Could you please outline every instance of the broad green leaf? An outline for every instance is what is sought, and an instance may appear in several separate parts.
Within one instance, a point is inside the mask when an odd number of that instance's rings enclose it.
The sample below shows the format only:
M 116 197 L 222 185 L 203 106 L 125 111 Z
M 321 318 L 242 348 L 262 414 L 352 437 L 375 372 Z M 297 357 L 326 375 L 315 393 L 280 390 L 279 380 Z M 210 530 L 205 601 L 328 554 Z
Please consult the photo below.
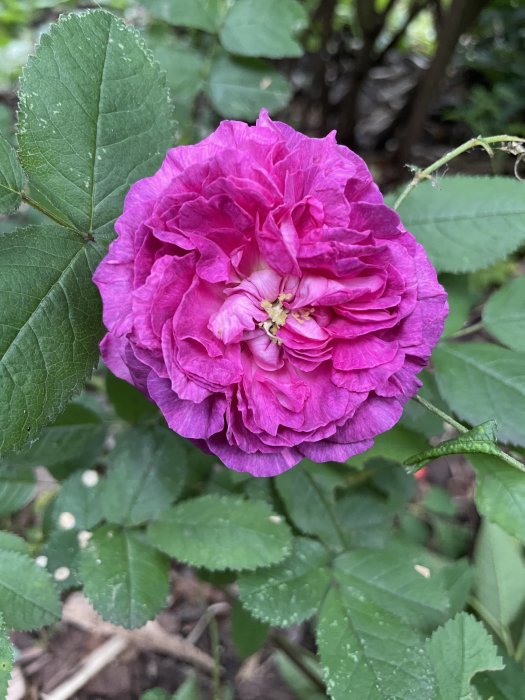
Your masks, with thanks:
M 525 446 L 525 353 L 519 354 L 501 347 L 486 343 L 441 343 L 433 352 L 433 360 L 437 371 L 436 378 L 441 395 L 456 414 L 462 419 L 472 424 L 478 424 L 494 418 L 498 423 L 500 440 Z
M 35 564 L 29 556 L 16 551 L 2 550 L 0 554 L 0 609 L 3 613 L 6 625 L 10 628 L 21 630 L 29 630 L 37 628 L 56 622 L 60 617 L 60 604 L 57 592 L 48 573 L 43 569 Z
M 61 474 L 76 469 L 92 466 L 103 446 L 106 429 L 100 417 L 93 411 L 79 403 L 71 402 L 51 425 L 45 427 L 30 448 L 8 457 L 7 461 L 16 464 L 36 466 L 41 465 L 46 466 L 51 472 Z
M 0 531 L 0 552 L 5 551 L 12 551 L 24 554 L 29 554 L 29 547 L 25 540 L 18 536 L 10 532 Z
M 30 195 L 44 208 L 65 224 L 85 232 L 93 232 L 111 239 L 113 232 L 113 222 L 120 213 L 124 196 L 133 182 L 154 172 L 159 165 L 172 139 L 173 129 L 164 78 L 136 31 L 106 11 L 94 11 L 79 15 L 72 13 L 62 17 L 41 40 L 34 57 L 30 58 L 21 81 L 18 132 L 21 162 L 28 176 Z
M 444 456 L 455 454 L 469 454 L 476 453 L 489 454 L 497 456 L 500 451 L 496 443 L 497 437 L 497 426 L 496 421 L 490 420 L 477 426 L 453 439 L 447 440 L 434 447 L 412 456 L 405 460 L 405 464 L 410 467 L 409 471 L 414 472 L 425 466 L 429 461 Z
M 13 668 L 14 658 L 14 649 L 9 638 L 3 618 L 2 614 L 0 612 L 0 698 L 7 698 L 8 687 Z
M 483 700 L 515 700 L 521 697 L 525 683 L 525 669 L 519 665 L 512 659 L 503 654 L 503 658 L 505 666 L 503 670 L 495 672 L 485 672 L 477 674 L 474 680 L 474 685 Z
M 6 464 L 0 464 L 0 517 L 4 517 L 22 508 L 31 500 L 34 490 L 34 484 L 35 480 L 32 470 L 25 468 L 10 467 Z
M 206 87 L 213 106 L 222 117 L 241 119 L 251 121 L 256 119 L 261 109 L 266 108 L 271 113 L 279 111 L 287 105 L 291 97 L 291 88 L 286 78 L 276 71 L 270 63 L 261 60 L 236 58 L 221 54 L 214 60 Z
M 298 538 L 294 540 L 292 552 L 285 560 L 274 566 L 243 574 L 238 579 L 240 599 L 245 607 L 258 618 L 277 626 L 290 626 L 311 617 L 317 610 L 330 581 L 330 572 L 329 568 L 330 556 L 326 549 L 318 542 L 304 538 Z
M 13 148 L 0 133 L 0 213 L 7 214 L 12 212 L 17 209 L 20 204 L 23 184 L 23 172 Z
M 141 4 L 146 7 L 152 17 L 162 20 L 175 26 L 195 28 L 204 30 L 210 32 L 215 32 L 220 18 L 218 0 L 141 0 Z
M 448 176 L 440 179 L 437 183 L 423 182 L 401 204 L 399 212 L 404 224 L 424 246 L 431 260 L 439 271 L 457 273 L 482 269 L 506 257 L 525 241 L 525 230 L 523 223 L 525 212 L 525 184 L 509 177 Z
M 290 518 L 293 522 L 303 533 L 320 537 L 331 549 L 339 550 L 346 547 L 346 539 L 335 512 L 335 501 L 330 491 L 325 489 L 316 472 L 317 465 L 312 469 L 308 463 L 302 463 L 296 467 L 276 477 L 274 483 Z M 318 465 L 321 471 L 324 465 Z
M 499 670 L 503 668 L 503 663 L 491 638 L 482 624 L 471 615 L 464 613 L 460 613 L 450 620 L 443 626 L 438 628 L 427 642 L 427 650 L 433 665 L 438 687 L 438 693 L 435 700 L 468 700 L 472 698 L 470 683 L 475 674 L 487 670 Z
M 473 583 L 473 568 L 467 559 L 461 559 L 448 564 L 436 573 L 432 574 L 436 580 L 440 581 L 447 592 L 450 602 L 450 614 L 454 615 L 465 608 Z
M 179 497 L 184 486 L 186 473 L 186 454 L 181 441 L 174 433 L 166 429 L 144 430 L 134 428 L 118 436 L 119 440 L 109 459 L 109 471 L 102 484 L 99 496 L 104 516 L 109 522 L 130 526 L 137 525 L 157 516 Z
M 396 511 L 395 503 L 388 502 L 371 489 L 361 488 L 353 488 L 337 501 L 335 508 L 335 516 L 344 535 L 346 541 L 350 543 L 352 547 L 385 547 L 386 540 L 391 536 L 392 524 Z
M 202 566 L 210 570 L 223 569 L 249 570 L 279 562 L 290 552 L 291 534 L 282 517 L 274 515 L 266 502 L 247 501 L 231 496 L 207 495 L 186 501 L 161 514 L 160 518 L 149 525 L 148 536 L 151 543 L 171 556 L 195 566 Z
M 192 672 L 187 680 L 182 684 L 174 695 L 173 694 L 172 700 L 201 700 L 201 696 L 197 680 L 196 674 Z
M 76 471 L 64 481 L 53 506 L 53 520 L 56 528 L 65 529 L 89 530 L 102 520 L 103 514 L 101 499 L 102 484 L 99 479 L 97 471 L 92 470 Z
M 374 445 L 367 451 L 353 457 L 348 460 L 348 464 L 354 467 L 363 468 L 368 460 L 379 457 L 402 463 L 415 449 L 424 449 L 427 445 L 427 441 L 418 433 L 400 424 L 398 424 L 386 432 L 377 436 L 374 441 Z
M 106 389 L 107 395 L 117 414 L 126 421 L 134 424 L 138 423 L 141 419 L 153 416 L 157 410 L 155 406 L 139 391 L 129 383 L 114 376 L 112 373 L 108 372 L 106 380 Z
M 411 400 L 406 403 L 404 409 L 399 425 L 419 433 L 429 438 L 441 435 L 443 431 L 444 424 L 441 418 L 429 411 L 415 400 Z M 434 375 L 429 373 L 426 369 L 417 376 L 424 383 L 418 394 L 440 408 L 446 410 L 446 406 L 440 396 L 437 387 Z
M 525 566 L 519 542 L 495 525 L 485 520 L 482 524 L 477 538 L 475 555 L 475 593 L 483 613 L 489 623 L 495 622 L 498 628 L 508 627 L 517 615 L 525 601 Z
M 357 549 L 346 553 L 337 558 L 335 565 L 337 579 L 342 587 L 351 595 L 359 599 L 363 598 L 407 623 L 425 630 L 443 621 L 448 613 L 449 601 L 444 589 L 432 576 L 426 578 L 420 574 L 417 567 L 421 565 L 413 547 L 391 542 L 386 549 L 379 551 L 375 549 Z
M 479 298 L 479 294 L 472 290 L 469 285 L 469 278 L 465 275 L 444 274 L 440 276 L 440 281 L 447 291 L 449 308 L 449 313 L 446 319 L 443 334 L 445 337 L 459 330 L 467 323 L 471 309 L 475 305 Z
M 170 694 L 163 689 L 159 688 L 155 688 L 147 691 L 141 695 L 140 700 L 169 700 L 173 698 Z
M 132 531 L 120 530 L 110 526 L 105 526 L 95 531 L 88 545 L 80 554 L 80 577 L 84 584 L 84 591 L 95 609 L 104 619 L 127 628 L 140 627 L 155 616 L 164 604 L 168 593 L 168 558 L 151 547 Z
M 525 544 L 525 474 L 491 456 L 473 455 L 468 459 L 475 468 L 477 479 L 475 498 L 476 505 L 480 513 L 492 522 L 496 524 Z
M 434 698 L 434 681 L 429 661 L 425 653 L 423 640 L 417 632 L 394 615 L 378 606 L 363 595 L 355 596 L 353 590 L 344 586 L 332 588 L 325 600 L 321 609 L 317 631 L 317 643 L 324 671 L 328 693 L 333 700 L 348 700 L 353 697 L 371 700 L 420 700 Z
M 307 15 L 305 10 L 297 0 L 266 0 L 262 3 L 258 0 L 237 0 L 228 13 L 221 27 L 219 36 L 223 47 L 231 53 L 244 56 L 273 58 L 300 57 L 303 53 L 303 49 L 296 39 L 296 35 L 305 28 L 307 21 Z
M 493 336 L 513 350 L 525 353 L 525 276 L 522 276 L 508 283 L 492 295 L 484 307 L 483 312 L 483 321 L 487 329 Z
M 232 638 L 236 650 L 240 657 L 244 659 L 249 657 L 259 650 L 267 639 L 269 629 L 269 625 L 262 622 L 254 617 L 237 601 L 231 609 L 231 628 Z
M 75 529 L 71 530 L 55 530 L 51 532 L 41 552 L 41 555 L 47 557 L 46 569 L 54 576 L 56 586 L 62 591 L 81 586 L 81 582 L 78 575 L 79 535 L 78 530 Z
M 155 33 L 147 33 L 147 42 L 162 69 L 166 71 L 166 80 L 172 96 L 176 110 L 179 103 L 191 104 L 203 87 L 204 78 L 209 70 L 209 58 L 198 50 L 190 41 L 186 41 L 167 32 Z
M 96 243 L 85 243 L 79 235 L 58 226 L 29 227 L 0 237 L 0 330 L 0 454 L 35 438 L 41 428 L 62 410 L 72 393 L 79 390 L 97 362 L 99 341 L 102 333 L 99 294 L 90 280 L 103 251 Z
M 277 651 L 272 654 L 272 660 L 276 665 L 281 677 L 293 693 L 293 697 L 299 700 L 326 700 L 326 696 L 310 678 L 296 666 L 284 652 Z M 302 660 L 310 670 L 321 678 L 322 675 L 319 663 L 314 659 L 304 656 Z

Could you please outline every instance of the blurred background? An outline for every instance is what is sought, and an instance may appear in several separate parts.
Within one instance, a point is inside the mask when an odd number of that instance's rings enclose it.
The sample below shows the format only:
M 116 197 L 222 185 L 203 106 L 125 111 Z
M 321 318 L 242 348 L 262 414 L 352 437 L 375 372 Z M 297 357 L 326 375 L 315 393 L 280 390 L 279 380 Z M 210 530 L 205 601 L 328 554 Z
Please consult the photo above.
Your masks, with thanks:
M 339 142 L 348 145 L 366 158 L 382 185 L 388 188 L 407 177 L 406 163 L 424 165 L 436 159 L 441 153 L 473 136 L 506 133 L 525 135 L 525 0 L 300 0 L 253 0 L 236 7 L 236 0 L 111 0 L 53 3 L 46 0 L 0 0 L 0 131 L 13 137 L 17 81 L 23 66 L 40 35 L 59 14 L 102 5 L 137 27 L 165 70 L 174 101 L 179 142 L 190 143 L 203 138 L 223 117 L 254 121 L 261 107 L 309 135 L 322 136 L 336 128 Z M 467 160 L 469 170 L 489 167 L 483 154 Z M 509 161 L 495 159 L 492 168 L 513 167 Z M 466 169 L 461 160 L 453 168 Z
M 194 143 L 209 134 L 224 117 L 253 122 L 262 108 L 308 135 L 322 137 L 335 128 L 339 143 L 348 145 L 363 156 L 386 192 L 411 177 L 407 165 L 425 166 L 473 136 L 507 133 L 525 137 L 525 0 L 199 0 L 109 0 L 54 3 L 47 0 L 0 0 L 0 132 L 14 143 L 18 77 L 40 37 L 61 14 L 97 7 L 108 9 L 135 26 L 165 71 L 171 91 L 177 123 L 173 143 Z M 425 479 L 449 490 L 426 484 L 423 506 L 430 514 L 424 527 L 408 512 L 406 528 L 420 528 L 414 537 L 430 537 L 429 522 L 437 549 L 453 559 L 467 553 L 478 521 L 472 499 L 474 476 L 460 459 L 435 463 Z M 15 641 L 22 654 L 27 684 L 20 673 L 17 699 L 38 697 L 36 688 L 53 689 L 97 643 L 87 622 L 84 629 L 64 624 L 53 633 L 17 635 Z M 180 663 L 147 649 L 100 674 L 77 698 L 129 700 L 153 684 L 176 687 L 184 679 Z M 169 609 L 160 614 L 165 630 L 191 634 L 196 644 L 211 619 L 225 617 L 228 609 L 218 589 L 181 567 L 173 591 Z M 260 675 L 245 661 L 235 697 L 239 700 L 322 700 L 326 695 L 307 682 L 283 652 L 286 638 L 272 637 L 274 664 L 265 663 Z M 483 301 L 495 287 L 524 272 L 523 251 L 484 270 L 461 275 L 441 275 L 452 304 L 446 334 L 457 332 L 467 321 L 478 322 Z M 119 415 L 133 422 L 126 413 L 136 399 L 128 386 L 98 372 L 85 395 L 60 418 L 65 425 L 97 411 L 97 396 L 123 397 Z M 248 638 L 233 640 L 220 627 L 221 659 L 231 676 L 264 640 L 268 630 L 252 620 Z M 491 161 L 481 149 L 451 162 L 449 170 L 472 173 L 513 172 L 514 159 L 498 153 Z M 48 505 L 40 493 L 35 511 L 23 510 L 8 525 L 13 531 L 25 532 L 31 542 L 41 542 L 39 519 Z M 0 217 L 0 235 L 24 224 L 39 222 L 43 216 L 24 205 L 15 216 Z M 226 469 L 211 475 L 217 493 L 245 487 Z M 70 540 L 56 539 L 56 549 L 45 550 L 54 568 L 74 552 Z M 33 491 L 33 480 L 19 495 L 9 514 L 27 503 Z M 298 642 L 313 648 L 311 629 L 294 630 Z M 256 497 L 266 487 L 262 481 L 249 480 L 245 493 Z M 192 468 L 199 480 L 198 459 L 193 456 Z M 151 694 L 147 700 L 159 700 L 165 696 Z M 59 481 L 69 475 L 53 471 Z M 59 500 L 56 512 L 67 509 Z M 232 619 L 244 615 L 239 607 Z

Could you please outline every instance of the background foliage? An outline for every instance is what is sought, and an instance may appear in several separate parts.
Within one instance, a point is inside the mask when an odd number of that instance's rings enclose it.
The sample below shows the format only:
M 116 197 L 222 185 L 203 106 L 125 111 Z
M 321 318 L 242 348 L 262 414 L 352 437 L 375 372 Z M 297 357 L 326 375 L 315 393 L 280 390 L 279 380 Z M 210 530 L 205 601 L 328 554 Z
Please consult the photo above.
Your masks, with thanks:
M 8 632 L 55 625 L 68 592 L 81 588 L 103 619 L 128 628 L 142 626 L 166 605 L 172 573 L 192 565 L 201 579 L 219 587 L 232 606 L 232 635 L 240 657 L 251 656 L 265 643 L 285 683 L 299 700 L 365 698 L 518 700 L 524 686 L 525 618 L 525 475 L 514 465 L 499 459 L 496 437 L 518 465 L 525 452 L 525 292 L 522 255 L 525 242 L 523 183 L 511 177 L 442 176 L 418 186 L 399 208 L 407 227 L 424 244 L 449 293 L 451 312 L 444 335 L 423 378 L 422 396 L 460 421 L 461 438 L 437 416 L 411 401 L 398 425 L 377 439 L 374 448 L 342 465 L 304 463 L 275 479 L 258 480 L 225 469 L 167 429 L 159 413 L 140 394 L 98 365 L 100 303 L 90 277 L 113 235 L 112 227 L 130 183 L 154 171 L 173 142 L 189 143 L 208 133 L 222 116 L 252 120 L 263 105 L 311 132 L 339 126 L 340 141 L 367 146 L 389 143 L 382 175 L 386 182 L 412 151 L 439 98 L 427 88 L 451 68 L 453 94 L 466 89 L 460 78 L 466 69 L 476 85 L 468 102 L 448 106 L 452 137 L 522 127 L 524 105 L 519 87 L 523 37 L 514 28 L 524 9 L 515 3 L 461 2 L 316 2 L 235 0 L 105 2 L 113 12 L 70 13 L 56 24 L 57 9 L 76 10 L 76 3 L 12 2 L 0 5 L 0 214 L 0 615 L 0 696 L 5 690 L 14 658 Z M 433 457 L 467 452 L 472 470 L 457 456 L 417 483 L 403 462 L 424 466 Z M 205 682 L 190 676 L 174 697 L 195 700 Z M 229 697 L 231 679 L 213 675 L 213 700 Z M 17 99 L 12 91 L 35 37 L 40 44 L 23 71 Z M 301 646 L 277 630 L 299 625 Z M 382 69 L 391 83 L 372 100 Z M 488 26 L 500 31 L 497 46 L 487 44 Z M 144 698 L 168 698 L 158 689 Z M 507 166 L 496 157 L 494 166 L 502 173 Z M 15 104 L 18 108 L 16 136 L 13 127 Z

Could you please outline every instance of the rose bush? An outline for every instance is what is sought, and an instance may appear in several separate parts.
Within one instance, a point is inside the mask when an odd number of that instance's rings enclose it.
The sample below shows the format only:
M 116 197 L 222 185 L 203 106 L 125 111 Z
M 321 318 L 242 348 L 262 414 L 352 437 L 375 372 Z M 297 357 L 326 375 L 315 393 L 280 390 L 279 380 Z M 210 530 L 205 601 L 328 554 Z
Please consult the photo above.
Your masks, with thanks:
M 228 467 L 261 476 L 277 475 L 307 457 L 315 461 L 344 460 L 371 447 L 374 436 L 392 427 L 399 420 L 404 403 L 419 390 L 418 376 L 441 333 L 447 310 L 446 295 L 421 245 L 404 228 L 397 214 L 387 207 L 364 162 L 352 151 L 337 144 L 333 133 L 322 139 L 311 139 L 262 113 L 255 126 L 228 120 L 200 144 L 171 149 L 158 173 L 133 185 L 126 198 L 124 211 L 115 225 L 118 236 L 93 277 L 102 295 L 104 319 L 108 332 L 100 345 L 104 360 L 116 375 L 132 383 L 158 405 L 171 428 L 219 457 Z

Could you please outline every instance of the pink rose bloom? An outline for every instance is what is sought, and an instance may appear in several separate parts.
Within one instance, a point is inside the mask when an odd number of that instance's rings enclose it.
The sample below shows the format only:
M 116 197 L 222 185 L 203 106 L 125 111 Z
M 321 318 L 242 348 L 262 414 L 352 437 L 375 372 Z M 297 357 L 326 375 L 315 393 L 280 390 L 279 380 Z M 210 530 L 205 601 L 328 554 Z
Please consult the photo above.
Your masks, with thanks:
M 442 331 L 447 310 L 446 295 L 421 245 L 405 230 L 396 213 L 387 207 L 364 162 L 350 150 L 337 144 L 333 133 L 323 139 L 308 138 L 262 112 L 256 126 L 226 120 L 202 143 L 170 149 L 158 173 L 135 183 L 127 195 L 124 210 L 115 226 L 118 236 L 93 277 L 103 298 L 103 318 L 108 331 L 101 344 L 102 357 L 115 374 L 133 384 L 158 405 L 171 429 L 219 457 L 230 468 L 262 476 L 278 475 L 306 457 L 317 462 L 343 461 L 372 447 L 374 437 L 399 421 L 404 403 L 418 391 L 417 373 L 424 367 Z

